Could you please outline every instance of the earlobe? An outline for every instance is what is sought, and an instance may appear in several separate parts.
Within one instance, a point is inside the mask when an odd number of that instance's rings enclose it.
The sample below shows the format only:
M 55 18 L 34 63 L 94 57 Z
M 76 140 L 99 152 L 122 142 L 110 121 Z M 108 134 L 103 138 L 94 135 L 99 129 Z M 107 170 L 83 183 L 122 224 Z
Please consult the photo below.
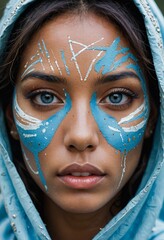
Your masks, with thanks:
M 10 129 L 10 133 L 13 138 L 13 139 L 18 140 L 19 140 L 19 136 L 16 128 L 15 125 L 13 125 L 11 131 Z
M 19 136 L 17 130 L 14 120 L 12 109 L 11 104 L 9 104 L 6 109 L 6 114 L 7 124 L 10 131 L 10 135 L 11 135 L 13 139 L 18 140 L 19 140 Z
M 153 124 L 150 122 L 149 121 L 145 132 L 145 139 L 146 139 L 150 138 L 153 133 L 154 129 L 154 124 Z

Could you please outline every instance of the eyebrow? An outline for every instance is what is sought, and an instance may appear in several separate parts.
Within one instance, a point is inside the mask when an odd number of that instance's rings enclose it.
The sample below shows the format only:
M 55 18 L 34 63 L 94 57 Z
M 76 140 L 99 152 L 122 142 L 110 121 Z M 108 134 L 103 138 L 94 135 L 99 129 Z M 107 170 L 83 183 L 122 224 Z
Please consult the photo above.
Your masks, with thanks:
M 108 83 L 110 82 L 119 80 L 127 78 L 135 78 L 139 80 L 140 80 L 139 76 L 135 73 L 130 71 L 124 71 L 122 72 L 116 73 L 104 76 L 103 77 L 99 77 L 96 83 L 96 85 Z
M 66 83 L 66 82 L 65 78 L 60 77 L 50 74 L 51 75 L 40 72 L 33 72 L 26 74 L 21 80 L 22 82 L 28 79 L 29 78 L 34 78 L 38 79 L 52 83 L 57 83 L 59 84 Z

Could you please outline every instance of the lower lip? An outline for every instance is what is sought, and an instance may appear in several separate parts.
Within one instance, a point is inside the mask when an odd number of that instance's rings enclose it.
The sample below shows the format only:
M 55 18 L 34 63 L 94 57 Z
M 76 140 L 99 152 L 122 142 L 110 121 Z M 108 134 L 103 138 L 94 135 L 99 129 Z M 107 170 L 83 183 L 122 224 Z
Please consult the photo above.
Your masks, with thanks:
M 92 188 L 102 181 L 104 177 L 105 176 L 92 176 L 82 177 L 78 177 L 70 175 L 65 175 L 67 176 L 62 176 L 58 178 L 66 185 L 71 188 L 78 189 L 88 189 Z

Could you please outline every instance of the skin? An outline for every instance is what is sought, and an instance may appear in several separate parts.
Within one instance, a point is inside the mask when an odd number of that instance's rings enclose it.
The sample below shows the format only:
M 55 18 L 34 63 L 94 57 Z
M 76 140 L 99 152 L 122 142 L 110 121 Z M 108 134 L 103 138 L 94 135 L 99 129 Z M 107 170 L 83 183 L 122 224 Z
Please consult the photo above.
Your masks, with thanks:
M 61 239 L 65 240 L 70 239 L 91 239 L 112 217 L 110 213 L 110 208 L 112 204 L 117 198 L 120 192 L 132 175 L 138 164 L 142 148 L 144 137 L 136 147 L 127 154 L 126 171 L 120 186 L 118 186 L 122 173 L 121 161 L 123 155 L 110 145 L 109 145 L 101 133 L 90 109 L 90 101 L 93 93 L 97 92 L 97 102 L 101 109 L 112 116 L 118 121 L 122 118 L 127 116 L 142 104 L 144 99 L 141 83 L 137 78 L 133 77 L 129 78 L 125 77 L 118 81 L 109 82 L 104 84 L 100 81 L 97 84 L 97 79 L 103 77 L 102 73 L 97 73 L 93 67 L 86 81 L 81 81 L 76 67 L 73 61 L 67 61 L 72 58 L 68 42 L 68 35 L 72 39 L 87 45 L 100 39 L 104 38 L 101 42 L 101 46 L 109 46 L 119 36 L 121 40 L 121 46 L 130 48 L 129 44 L 116 27 L 111 23 L 100 17 L 90 14 L 80 18 L 78 16 L 64 15 L 46 24 L 36 33 L 28 44 L 22 56 L 16 86 L 17 100 L 20 107 L 25 113 L 41 120 L 45 120 L 60 110 L 64 105 L 65 93 L 63 89 L 70 95 L 73 106 L 59 126 L 51 142 L 46 149 L 39 154 L 41 168 L 47 183 L 48 191 L 46 191 L 38 175 L 34 174 L 27 165 L 28 170 L 34 180 L 44 193 L 43 218 L 52 239 Z M 62 72 L 62 77 L 66 81 L 59 83 L 55 83 L 44 81 L 38 78 L 27 78 L 22 81 L 26 63 L 36 54 L 38 43 L 44 38 L 48 49 L 52 49 L 59 64 Z M 105 173 L 103 180 L 94 187 L 90 189 L 71 189 L 58 179 L 57 174 L 72 163 L 82 164 L 89 163 L 95 166 Z M 31 100 L 26 97 L 29 92 L 40 90 L 45 89 L 55 94 L 57 93 L 58 100 L 54 103 L 48 106 L 38 107 L 38 96 Z M 114 89 L 119 89 L 127 89 L 136 94 L 136 98 L 127 97 L 125 103 L 120 106 L 112 106 L 107 97 L 107 95 Z M 85 52 L 78 57 L 78 61 L 82 75 L 84 77 L 92 60 L 98 55 L 96 51 Z M 47 58 L 43 56 L 44 70 L 40 63 L 35 65 L 35 71 L 61 77 L 60 71 L 54 72 L 48 63 Z M 23 151 L 25 152 L 33 169 L 37 171 L 35 160 L 31 153 L 21 143 Z M 69 75 L 61 59 L 60 50 L 64 50 L 65 56 L 70 73 Z M 119 73 L 126 69 L 126 62 L 108 75 Z M 76 45 L 75 50 L 79 51 L 80 47 Z M 12 128 L 16 128 L 14 121 Z M 132 59 L 127 61 L 133 63 Z M 117 209 L 115 213 L 121 209 Z

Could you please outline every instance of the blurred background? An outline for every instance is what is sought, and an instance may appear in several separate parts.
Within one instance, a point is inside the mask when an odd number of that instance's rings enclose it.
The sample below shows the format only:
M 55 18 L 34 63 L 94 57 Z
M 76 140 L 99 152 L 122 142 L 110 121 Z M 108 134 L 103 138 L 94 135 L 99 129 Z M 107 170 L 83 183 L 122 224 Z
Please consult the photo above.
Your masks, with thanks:
M 6 3 L 7 2 L 9 1 L 7 0 L 0 0 L 0 17 L 2 14 L 3 10 Z M 158 5 L 163 13 L 164 15 L 164 0 L 155 0 Z

